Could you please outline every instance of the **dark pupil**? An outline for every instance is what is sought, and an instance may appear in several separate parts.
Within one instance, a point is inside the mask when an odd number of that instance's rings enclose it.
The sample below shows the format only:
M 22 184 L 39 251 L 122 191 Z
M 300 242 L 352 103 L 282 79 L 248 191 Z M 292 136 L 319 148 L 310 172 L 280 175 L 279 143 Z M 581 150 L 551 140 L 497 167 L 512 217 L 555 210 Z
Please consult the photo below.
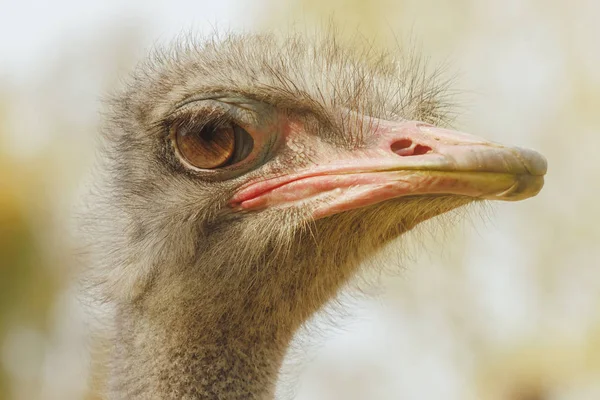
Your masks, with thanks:
M 235 164 L 247 158 L 253 150 L 254 144 L 253 138 L 242 128 L 234 124 L 219 124 L 217 125 L 206 125 L 199 129 L 181 129 L 177 131 L 176 141 L 180 152 L 187 161 L 198 168 L 212 169 Z
M 210 169 L 219 167 L 225 165 L 231 158 L 234 153 L 235 145 L 234 128 L 230 125 L 223 125 L 221 126 L 206 126 L 201 129 L 188 129 L 184 128 L 177 131 L 176 142 L 180 152 L 187 161 L 198 168 L 206 168 Z
M 204 141 L 208 142 L 213 141 L 215 137 L 219 132 L 225 131 L 232 128 L 228 127 L 205 127 L 207 128 L 201 130 L 199 133 L 200 138 Z

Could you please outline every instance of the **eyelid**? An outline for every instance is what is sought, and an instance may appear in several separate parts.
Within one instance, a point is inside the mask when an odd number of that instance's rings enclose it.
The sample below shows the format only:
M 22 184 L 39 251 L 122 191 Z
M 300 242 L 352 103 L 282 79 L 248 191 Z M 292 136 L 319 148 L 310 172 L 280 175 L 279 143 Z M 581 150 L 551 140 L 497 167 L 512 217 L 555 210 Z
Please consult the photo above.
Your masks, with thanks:
M 170 125 L 179 119 L 189 119 L 196 118 L 208 121 L 222 120 L 235 123 L 243 127 L 255 126 L 259 123 L 258 116 L 259 112 L 251 107 L 241 107 L 242 102 L 238 104 L 209 99 L 188 101 L 180 105 L 167 117 L 167 121 Z
M 219 99 L 223 98 L 223 94 L 203 94 L 199 95 L 198 94 L 188 97 L 175 105 L 173 112 L 174 112 L 183 107 L 187 105 L 192 103 L 205 101 L 210 100 L 219 101 Z
M 198 102 L 211 101 L 217 102 L 246 109 L 252 111 L 253 107 L 249 107 L 246 105 L 258 105 L 262 102 L 249 98 L 237 96 L 234 94 L 214 93 L 212 94 L 198 94 L 191 96 L 176 104 L 172 113 L 176 112 L 177 110 L 190 104 Z

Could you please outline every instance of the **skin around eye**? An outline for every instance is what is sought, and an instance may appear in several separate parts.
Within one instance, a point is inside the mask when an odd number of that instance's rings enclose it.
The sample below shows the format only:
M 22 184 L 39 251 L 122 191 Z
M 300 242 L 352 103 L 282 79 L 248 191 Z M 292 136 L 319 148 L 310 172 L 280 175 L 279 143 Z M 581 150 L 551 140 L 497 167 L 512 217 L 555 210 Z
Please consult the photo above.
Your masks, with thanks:
M 269 159 L 279 141 L 285 114 L 268 104 L 255 101 L 229 98 L 221 101 L 212 98 L 184 102 L 169 115 L 165 121 L 173 150 L 180 163 L 186 168 L 211 179 L 229 179 L 259 167 Z

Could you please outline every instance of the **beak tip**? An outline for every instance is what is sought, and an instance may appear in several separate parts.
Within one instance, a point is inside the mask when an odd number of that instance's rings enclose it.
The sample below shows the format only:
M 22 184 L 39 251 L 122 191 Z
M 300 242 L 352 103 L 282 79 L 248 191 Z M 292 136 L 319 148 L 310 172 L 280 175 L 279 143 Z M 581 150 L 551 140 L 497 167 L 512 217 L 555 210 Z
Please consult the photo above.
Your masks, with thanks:
M 484 199 L 491 200 L 511 201 L 511 202 L 524 200 L 536 196 L 542 189 L 544 185 L 544 177 L 539 175 L 520 175 L 508 189 L 489 195 L 483 196 Z
M 520 153 L 520 157 L 529 173 L 534 176 L 544 176 L 547 171 L 547 161 L 545 157 L 539 153 L 533 150 L 524 148 L 518 148 L 518 152 Z

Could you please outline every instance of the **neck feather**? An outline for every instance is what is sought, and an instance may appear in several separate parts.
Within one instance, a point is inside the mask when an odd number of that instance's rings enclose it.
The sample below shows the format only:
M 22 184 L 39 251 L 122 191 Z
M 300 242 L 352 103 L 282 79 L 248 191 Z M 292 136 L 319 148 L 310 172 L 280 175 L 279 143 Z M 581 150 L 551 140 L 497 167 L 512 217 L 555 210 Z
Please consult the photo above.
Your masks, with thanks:
M 117 304 L 116 331 L 111 380 L 109 385 L 110 399 L 234 399 L 267 400 L 273 398 L 278 373 L 288 346 L 296 330 L 314 313 L 325 304 L 356 271 L 360 260 L 370 251 L 359 246 L 331 246 L 330 251 L 320 251 L 318 238 L 307 235 L 292 251 L 261 258 L 262 263 L 238 265 L 230 264 L 220 269 L 208 258 L 186 266 L 182 265 L 164 268 L 154 277 L 150 286 L 138 300 Z
M 230 330 L 227 323 L 221 326 L 217 323 L 209 327 L 207 321 L 190 309 L 189 314 L 173 308 L 157 315 L 134 306 L 121 309 L 118 316 L 109 399 L 247 399 L 264 400 L 273 399 L 277 374 L 291 336 L 251 328 L 245 331 Z

